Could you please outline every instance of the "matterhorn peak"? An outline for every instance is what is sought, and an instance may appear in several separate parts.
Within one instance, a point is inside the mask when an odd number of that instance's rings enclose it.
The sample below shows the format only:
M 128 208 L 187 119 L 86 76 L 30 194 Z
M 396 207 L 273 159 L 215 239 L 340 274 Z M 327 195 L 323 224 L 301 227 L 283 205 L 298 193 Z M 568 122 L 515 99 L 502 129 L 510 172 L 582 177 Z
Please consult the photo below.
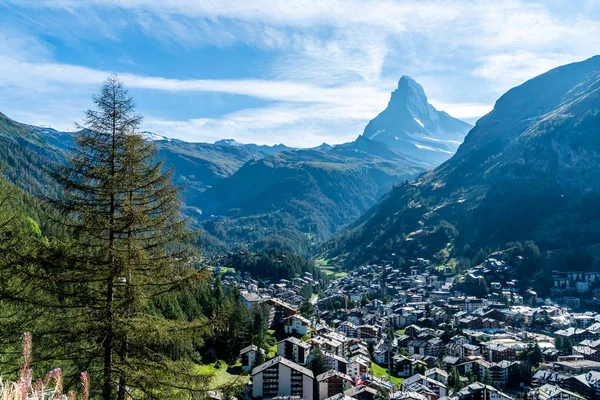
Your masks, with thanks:
M 423 87 L 409 76 L 405 75 L 399 79 L 397 89 L 392 92 L 387 108 L 375 118 L 369 122 L 363 134 L 367 138 L 383 143 L 404 154 L 429 163 L 435 166 L 447 159 L 453 154 L 464 137 L 472 126 L 435 109 L 428 101 Z

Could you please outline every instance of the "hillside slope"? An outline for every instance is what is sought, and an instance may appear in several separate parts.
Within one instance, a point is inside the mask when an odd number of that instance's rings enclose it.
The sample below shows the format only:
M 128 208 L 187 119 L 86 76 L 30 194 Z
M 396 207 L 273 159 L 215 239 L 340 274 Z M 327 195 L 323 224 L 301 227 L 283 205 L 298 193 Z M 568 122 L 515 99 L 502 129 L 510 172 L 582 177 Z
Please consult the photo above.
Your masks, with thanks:
M 344 225 L 352 221 L 373 204 L 396 183 L 412 178 L 427 170 L 423 164 L 401 155 L 384 145 L 362 137 L 356 141 L 334 147 L 326 151 L 314 150 L 300 150 L 284 152 L 247 163 L 230 177 L 204 193 L 205 215 L 212 215 L 210 222 L 204 224 L 207 230 L 224 240 L 254 243 L 269 240 L 268 236 L 285 237 L 308 244 L 326 239 Z
M 192 209 L 199 206 L 196 201 L 200 193 L 233 173 L 248 161 L 262 158 L 268 155 L 290 149 L 284 146 L 264 146 L 235 144 L 228 141 L 221 141 L 214 144 L 204 143 L 193 143 L 159 137 L 149 136 L 157 146 L 158 156 L 164 160 L 166 167 L 173 167 L 175 183 L 184 187 L 185 204 Z M 38 127 L 19 123 L 0 113 L 0 159 L 4 164 L 4 174 L 10 181 L 32 194 L 37 196 L 57 193 L 57 188 L 45 169 L 55 163 L 65 163 L 68 150 L 73 144 L 71 132 L 62 132 L 49 128 Z

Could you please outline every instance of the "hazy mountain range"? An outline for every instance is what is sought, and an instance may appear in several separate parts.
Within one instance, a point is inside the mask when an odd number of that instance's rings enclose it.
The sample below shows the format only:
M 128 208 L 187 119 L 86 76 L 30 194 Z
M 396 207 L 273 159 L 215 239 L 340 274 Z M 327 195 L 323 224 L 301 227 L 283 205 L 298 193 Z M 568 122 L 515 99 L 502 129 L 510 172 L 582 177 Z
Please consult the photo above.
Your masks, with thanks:
M 352 142 L 333 146 L 326 144 L 310 149 L 296 149 L 281 145 L 270 146 L 240 143 L 228 138 L 214 143 L 192 143 L 144 132 L 145 136 L 156 144 L 159 156 L 164 159 L 166 166 L 174 168 L 174 182 L 184 187 L 183 195 L 187 211 L 196 225 L 204 229 L 203 243 L 207 251 L 219 251 L 240 243 L 248 243 L 251 247 L 282 246 L 305 252 L 356 219 L 397 183 L 411 179 L 437 165 L 452 153 L 470 126 L 432 108 L 421 86 L 408 77 L 402 77 L 386 109 L 367 126 L 364 133 Z M 6 164 L 5 173 L 9 179 L 33 194 L 54 193 L 56 188 L 44 169 L 53 162 L 65 163 L 67 149 L 72 145 L 72 133 L 46 128 L 24 125 L 0 114 L 0 155 Z M 370 133 L 376 127 L 378 134 Z M 391 134 L 397 138 L 390 141 Z

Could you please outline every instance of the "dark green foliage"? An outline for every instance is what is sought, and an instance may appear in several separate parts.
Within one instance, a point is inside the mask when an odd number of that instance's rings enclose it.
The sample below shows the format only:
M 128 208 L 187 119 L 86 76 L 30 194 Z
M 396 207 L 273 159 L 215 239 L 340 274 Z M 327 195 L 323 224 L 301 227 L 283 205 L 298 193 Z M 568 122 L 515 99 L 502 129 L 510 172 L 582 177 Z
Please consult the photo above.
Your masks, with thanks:
M 312 285 L 308 284 L 302 287 L 299 292 L 300 296 L 301 296 L 306 300 L 310 300 L 311 296 L 312 298 L 313 290 Z
M 417 364 L 414 369 L 415 374 L 423 374 L 427 371 L 427 367 L 425 365 L 421 364 Z
M 9 181 L 16 184 L 28 192 L 37 195 L 56 195 L 59 191 L 59 187 L 55 181 L 51 179 L 46 168 L 54 162 L 64 162 L 65 154 L 59 147 L 52 144 L 52 142 L 66 148 L 70 143 L 70 137 L 59 132 L 50 129 L 43 132 L 37 131 L 27 126 L 14 121 L 0 113 L 0 159 L 5 167 L 3 173 Z
M 240 272 L 248 272 L 254 277 L 274 279 L 290 279 L 302 276 L 307 272 L 311 273 L 314 279 L 322 278 L 322 275 L 318 268 L 313 263 L 298 255 L 290 252 L 279 249 L 270 249 L 263 253 L 257 254 L 245 251 L 235 252 L 228 254 L 224 263 L 226 267 L 233 268 Z
M 312 316 L 314 311 L 314 307 L 310 301 L 303 301 L 300 307 L 300 311 L 301 315 L 307 318 L 313 317 Z
M 24 328 L 30 328 L 33 334 L 44 346 L 44 355 L 49 359 L 66 361 L 65 374 L 67 378 L 84 369 L 90 372 L 92 387 L 106 399 L 124 399 L 134 391 L 136 397 L 178 397 L 186 390 L 203 394 L 211 377 L 196 372 L 191 358 L 194 347 L 200 346 L 209 328 L 203 319 L 191 321 L 160 317 L 148 313 L 151 302 L 206 277 L 192 268 L 193 254 L 187 245 L 189 235 L 181 218 L 178 189 L 171 184 L 171 174 L 163 172 L 162 165 L 155 161 L 155 150 L 136 131 L 142 117 L 134 113 L 134 103 L 115 76 L 110 77 L 94 101 L 97 108 L 86 112 L 85 127 L 74 136 L 75 144 L 65 165 L 58 164 L 49 172 L 63 189 L 60 196 L 46 198 L 48 205 L 60 212 L 54 222 L 70 233 L 68 239 L 41 242 L 33 254 L 36 262 L 14 263 L 11 272 L 11 285 L 2 296 L 11 307 L 35 307 L 35 312 L 21 315 Z M 37 315 L 44 318 L 31 322 L 31 317 Z
M 488 369 L 487 368 L 481 382 L 486 385 L 493 385 L 493 382 L 490 374 Z
M 317 346 L 311 353 L 310 356 L 309 369 L 313 372 L 315 376 L 322 374 L 328 370 L 328 365 L 327 360 L 320 347 Z
M 262 364 L 266 361 L 265 357 L 264 352 L 263 352 L 259 350 L 260 351 L 258 351 L 253 363 L 252 368 L 254 368 L 261 365 Z
M 451 367 L 448 380 L 448 386 L 451 387 L 457 392 L 463 388 L 464 386 L 461 380 L 460 379 L 461 377 L 456 367 Z
M 573 342 L 570 338 L 561 336 L 557 336 L 555 339 L 555 346 L 557 349 L 562 351 L 568 354 L 570 354 L 573 346 Z

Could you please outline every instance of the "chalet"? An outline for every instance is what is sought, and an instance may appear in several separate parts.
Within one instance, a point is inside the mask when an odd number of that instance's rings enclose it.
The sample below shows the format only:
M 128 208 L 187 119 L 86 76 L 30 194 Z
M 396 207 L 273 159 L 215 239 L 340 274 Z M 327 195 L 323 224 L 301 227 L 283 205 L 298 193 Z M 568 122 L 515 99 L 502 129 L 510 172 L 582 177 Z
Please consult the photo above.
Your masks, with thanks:
M 374 400 L 378 392 L 376 389 L 362 385 L 364 386 L 359 386 L 351 388 L 345 391 L 344 395 L 353 399 L 362 400 Z
M 600 399 L 600 372 L 596 371 L 591 371 L 586 373 L 570 377 L 562 381 L 562 386 L 569 391 L 577 393 L 583 396 L 587 399 Z
M 389 346 L 385 343 L 379 343 L 373 352 L 373 356 L 374 360 L 377 364 L 383 365 L 387 365 L 389 361 L 389 357 L 391 356 L 390 346 Z
M 322 336 L 318 336 L 311 339 L 306 342 L 314 347 L 319 347 L 323 350 L 337 355 L 344 355 L 343 351 L 344 345 L 340 342 L 336 340 L 327 338 Z
M 504 360 L 497 363 L 492 364 L 489 368 L 489 373 L 493 381 L 494 385 L 505 385 L 508 381 L 509 375 L 517 371 L 520 364 L 520 362 L 516 361 L 508 361 Z
M 445 384 L 436 380 L 420 374 L 416 374 L 406 379 L 402 382 L 402 391 L 414 391 L 421 393 L 420 386 L 424 387 L 434 392 L 437 397 L 444 397 L 447 393 L 447 389 Z
M 343 357 L 330 353 L 324 351 L 323 354 L 327 360 L 329 370 L 330 369 L 335 370 L 345 374 L 347 374 L 348 368 L 348 361 Z
M 409 377 L 413 375 L 414 371 L 415 360 L 401 355 L 395 355 L 392 359 L 392 374 L 397 377 L 403 377 L 401 378 Z
M 297 309 L 289 304 L 279 299 L 273 298 L 268 299 L 266 303 L 270 306 L 272 311 L 272 315 L 270 319 L 270 324 L 282 323 L 288 318 L 298 313 Z
M 488 361 L 493 362 L 497 362 L 505 360 L 510 361 L 516 360 L 516 353 L 514 349 L 501 343 L 496 343 L 492 342 L 486 344 L 486 353 Z
M 429 378 L 433 379 L 444 384 L 445 385 L 447 385 L 448 381 L 449 374 L 445 371 L 439 368 L 431 368 L 426 371 L 424 375 Z
M 492 386 L 486 385 L 479 382 L 474 383 L 469 385 L 460 390 L 457 394 L 457 398 L 460 400 L 489 400 L 512 400 L 512 397 L 500 391 Z
M 350 359 L 348 363 L 348 370 L 347 374 L 352 377 L 354 377 L 366 374 L 369 370 L 370 366 L 370 360 L 360 355 L 359 356 L 355 356 Z
M 527 398 L 531 400 L 585 400 L 585 397 L 554 385 L 546 384 L 530 391 L 529 392 Z

